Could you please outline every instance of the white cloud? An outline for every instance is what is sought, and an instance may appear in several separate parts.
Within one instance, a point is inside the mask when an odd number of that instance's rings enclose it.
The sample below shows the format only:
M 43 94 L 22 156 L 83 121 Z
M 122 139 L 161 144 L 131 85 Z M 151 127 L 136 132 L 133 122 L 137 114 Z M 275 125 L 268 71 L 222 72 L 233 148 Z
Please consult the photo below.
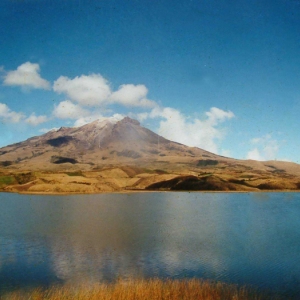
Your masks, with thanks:
M 133 115 L 133 119 L 135 117 L 141 122 L 145 121 L 149 116 L 149 113 L 147 112 L 142 112 L 144 113 L 139 113 L 135 115 Z
M 88 76 L 84 75 L 78 76 L 73 79 L 67 77 L 61 76 L 54 82 L 53 89 L 56 92 L 60 94 L 62 93 L 68 96 L 71 101 L 76 102 L 83 106 L 104 106 L 116 103 L 124 106 L 141 107 L 153 107 L 157 104 L 153 101 L 147 99 L 148 90 L 145 85 L 124 84 L 120 86 L 118 90 L 114 92 L 111 90 L 109 82 L 99 74 L 93 74 Z
M 26 88 L 42 89 L 49 90 L 50 88 L 50 83 L 46 80 L 42 78 L 41 77 L 39 73 L 40 69 L 39 64 L 28 62 L 26 62 L 18 67 L 17 70 L 9 71 L 7 73 L 4 77 L 4 85 L 17 86 L 28 87 Z
M 26 120 L 25 118 L 25 122 L 31 125 L 36 126 L 43 123 L 47 122 L 48 120 L 47 116 L 44 115 L 36 116 L 35 113 L 32 113 Z
M 264 159 L 261 154 L 259 150 L 256 148 L 255 148 L 251 150 L 247 153 L 247 157 L 246 157 L 247 159 L 258 160 L 260 161 L 265 160 Z
M 90 113 L 89 111 L 83 108 L 79 105 L 77 104 L 75 104 L 68 100 L 66 100 L 61 102 L 56 106 L 54 107 L 53 114 L 56 117 L 60 119 L 78 119 L 83 117 L 87 117 Z
M 54 109 L 52 113 L 54 117 L 61 119 L 70 119 L 75 120 L 74 125 L 74 127 L 77 127 L 82 126 L 95 120 L 104 118 L 100 111 L 95 110 L 91 111 L 85 108 L 84 108 L 79 104 L 75 104 L 69 100 L 66 100 L 61 102 L 56 106 L 54 106 Z
M 56 106 L 54 107 L 53 114 L 56 117 L 62 119 L 72 119 L 76 120 L 74 126 L 81 126 L 97 119 L 101 119 L 106 106 L 114 104 L 119 104 L 126 107 L 133 107 L 152 108 L 157 106 L 156 102 L 147 99 L 148 90 L 145 85 L 124 84 L 119 86 L 118 91 L 112 91 L 109 82 L 99 74 L 92 74 L 90 75 L 84 75 L 78 76 L 72 79 L 62 76 L 55 81 L 53 85 L 53 90 L 60 94 L 64 94 L 69 97 L 69 99 L 61 102 Z M 94 106 L 92 108 L 88 106 Z
M 21 112 L 16 112 L 11 110 L 6 104 L 0 103 L 0 118 L 2 122 L 9 123 L 18 123 L 22 121 L 24 121 L 28 124 L 35 126 L 48 121 L 48 119 L 46 115 L 36 116 L 34 112 L 28 117 L 26 118 L 24 114 Z
M 159 134 L 171 140 L 191 146 L 196 146 L 215 153 L 218 153 L 218 146 L 216 142 L 224 137 L 224 133 L 217 127 L 220 123 L 225 121 L 234 117 L 234 114 L 230 111 L 224 111 L 218 108 L 213 107 L 206 113 L 207 119 L 201 120 L 196 118 L 192 119 L 187 117 L 177 110 L 170 107 L 164 108 L 155 108 L 147 115 L 151 118 L 156 118 L 158 117 L 163 119 L 160 123 L 158 131 Z M 145 115 L 140 116 L 145 120 Z
M 249 142 L 255 146 L 255 147 L 247 153 L 246 157 L 247 159 L 260 160 L 260 161 L 267 160 L 273 160 L 277 158 L 277 154 L 279 149 L 279 145 L 277 140 L 273 139 L 271 135 L 267 135 L 258 138 L 254 138 Z
M 209 112 L 206 112 L 206 116 L 207 115 L 209 120 L 212 125 L 216 125 L 221 122 L 223 122 L 228 119 L 230 119 L 234 117 L 234 114 L 230 111 L 225 111 L 215 107 L 212 107 Z
M 150 100 L 146 98 L 148 91 L 148 90 L 145 85 L 144 85 L 123 84 L 125 85 L 121 85 L 117 91 L 112 93 L 111 97 L 110 98 L 113 102 L 121 104 L 125 106 L 146 107 L 153 107 L 157 104 L 155 102 Z
M 2 122 L 9 123 L 17 123 L 23 120 L 24 118 L 24 114 L 22 113 L 15 112 L 10 109 L 6 104 L 0 103 L 0 118 Z
M 84 75 L 78 76 L 73 79 L 69 79 L 68 77 L 61 76 L 55 81 L 53 86 L 53 90 L 58 93 L 63 93 L 67 95 L 71 100 L 77 102 L 82 105 L 88 106 L 91 105 L 95 106 L 99 105 L 106 104 L 111 93 L 110 87 L 106 79 L 99 74 L 93 74 L 88 76 Z
M 223 156 L 227 157 L 231 157 L 232 155 L 230 150 L 226 149 L 222 149 L 220 154 Z

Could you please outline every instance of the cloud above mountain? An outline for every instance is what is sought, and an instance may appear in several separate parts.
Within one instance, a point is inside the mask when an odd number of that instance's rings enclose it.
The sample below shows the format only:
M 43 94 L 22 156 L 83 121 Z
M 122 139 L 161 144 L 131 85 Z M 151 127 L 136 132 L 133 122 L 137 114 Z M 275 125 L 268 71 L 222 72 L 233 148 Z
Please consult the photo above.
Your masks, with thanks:
M 273 137 L 269 134 L 265 135 L 265 136 L 257 138 L 253 138 L 250 142 L 253 147 L 247 154 L 246 158 L 249 159 L 264 161 L 265 160 L 273 160 L 277 158 L 277 156 L 279 148 L 279 144 L 277 140 L 272 138 Z
M 112 91 L 109 82 L 99 74 L 92 74 L 90 75 L 84 75 L 78 76 L 72 79 L 64 76 L 59 77 L 53 84 L 53 90 L 59 94 L 65 94 L 69 100 L 77 103 L 83 106 L 105 106 L 113 104 L 119 104 L 128 107 L 151 107 L 155 106 L 155 102 L 147 99 L 148 89 L 143 85 L 125 84 L 121 85 L 117 91 Z
M 33 113 L 28 117 L 22 112 L 16 112 L 10 109 L 6 104 L 2 103 L 0 103 L 0 121 L 3 123 L 19 123 L 23 121 L 27 124 L 34 126 L 47 122 L 49 119 L 46 115 L 42 115 L 38 116 L 37 117 L 35 113 Z
M 111 90 L 107 80 L 99 74 L 92 74 L 87 76 L 85 75 L 78 76 L 73 79 L 64 76 L 60 76 L 53 84 L 53 90 L 60 94 L 65 94 L 70 100 L 78 103 L 84 106 L 99 106 L 105 104 L 107 104 L 109 96 L 111 95 Z
M 112 93 L 110 99 L 113 103 L 117 103 L 128 107 L 132 106 L 133 107 L 142 107 L 144 108 L 153 107 L 157 105 L 154 101 L 147 99 L 148 90 L 145 85 L 140 85 L 142 84 L 137 85 L 129 84 L 124 84 L 120 86 L 118 90 Z
M 40 89 L 49 90 L 50 88 L 50 83 L 46 80 L 41 77 L 39 73 L 40 72 L 40 68 L 39 64 L 35 63 L 27 62 L 20 65 L 16 70 L 5 72 L 3 84 L 9 86 L 19 86 L 30 89 Z
M 156 118 L 160 119 L 159 124 L 158 133 L 168 139 L 182 143 L 186 145 L 199 147 L 212 152 L 217 153 L 225 149 L 219 149 L 218 142 L 225 137 L 225 131 L 219 127 L 220 124 L 234 117 L 233 111 L 225 111 L 215 107 L 212 107 L 209 111 L 205 113 L 206 117 L 202 119 L 196 118 L 192 118 L 183 114 L 183 113 L 176 109 L 169 107 L 162 108 L 160 107 L 156 107 L 149 113 L 140 115 L 141 119 L 152 118 Z
M 25 119 L 25 122 L 30 125 L 35 126 L 39 125 L 40 124 L 44 123 L 48 121 L 48 117 L 45 115 L 36 116 L 35 113 L 32 113 L 29 117 Z
M 21 121 L 25 117 L 23 113 L 19 112 L 16 112 L 10 109 L 6 104 L 2 103 L 0 103 L 0 120 L 5 123 L 17 123 Z
M 60 102 L 57 106 L 55 105 L 54 107 L 53 114 L 56 118 L 63 119 L 77 119 L 88 116 L 91 113 L 86 109 L 82 108 L 79 104 L 75 104 L 69 100 L 67 100 Z

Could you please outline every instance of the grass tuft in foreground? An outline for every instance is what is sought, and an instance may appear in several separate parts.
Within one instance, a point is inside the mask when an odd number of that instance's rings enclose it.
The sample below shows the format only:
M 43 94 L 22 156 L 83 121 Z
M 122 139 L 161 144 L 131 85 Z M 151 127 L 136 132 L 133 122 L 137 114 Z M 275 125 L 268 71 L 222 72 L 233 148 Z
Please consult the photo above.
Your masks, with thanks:
M 1 299 L 10 300 L 28 299 L 33 300 L 47 299 L 52 300 L 79 300 L 83 299 L 94 300 L 140 300 L 150 299 L 153 300 L 183 300 L 192 299 L 222 300 L 267 299 L 254 291 L 243 287 L 239 288 L 238 286 L 221 283 L 214 283 L 197 279 L 183 280 L 169 280 L 151 279 L 149 280 L 139 280 L 119 281 L 115 283 L 105 284 L 104 283 L 74 287 L 74 286 L 53 287 L 48 289 L 44 289 L 38 288 L 27 292 L 21 291 L 12 292 L 2 296 Z

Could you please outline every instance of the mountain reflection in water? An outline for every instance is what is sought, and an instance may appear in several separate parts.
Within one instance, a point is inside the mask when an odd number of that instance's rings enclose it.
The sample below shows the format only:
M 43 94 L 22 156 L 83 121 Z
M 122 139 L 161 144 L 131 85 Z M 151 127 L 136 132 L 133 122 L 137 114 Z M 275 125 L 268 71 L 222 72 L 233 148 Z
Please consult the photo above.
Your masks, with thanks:
M 243 194 L 205 193 L 137 193 L 133 194 L 112 194 L 65 196 L 40 196 L 9 194 L 0 194 L 0 289 L 67 283 L 109 281 L 119 278 L 161 277 L 182 278 L 198 277 L 240 284 L 249 284 L 262 289 L 272 289 L 290 296 L 300 295 L 300 200 L 299 193 Z

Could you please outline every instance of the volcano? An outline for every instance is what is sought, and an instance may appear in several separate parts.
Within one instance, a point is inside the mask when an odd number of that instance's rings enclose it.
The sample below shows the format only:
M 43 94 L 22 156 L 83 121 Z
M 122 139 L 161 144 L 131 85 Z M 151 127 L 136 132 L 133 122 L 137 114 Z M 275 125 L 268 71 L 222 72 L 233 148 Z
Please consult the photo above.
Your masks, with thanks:
M 23 142 L 17 143 L 0 149 L 0 165 L 11 169 L 28 170 L 51 170 L 69 168 L 87 170 L 106 165 L 123 164 L 144 165 L 156 163 L 158 164 L 171 161 L 180 163 L 193 163 L 202 158 L 215 160 L 220 158 L 219 156 L 198 148 L 190 147 L 168 140 L 141 126 L 139 122 L 128 117 L 126 117 L 120 121 L 113 119 L 109 119 L 102 121 L 97 120 L 93 122 L 77 128 L 70 128 L 62 127 L 57 130 L 53 130 L 43 135 L 31 138 Z

